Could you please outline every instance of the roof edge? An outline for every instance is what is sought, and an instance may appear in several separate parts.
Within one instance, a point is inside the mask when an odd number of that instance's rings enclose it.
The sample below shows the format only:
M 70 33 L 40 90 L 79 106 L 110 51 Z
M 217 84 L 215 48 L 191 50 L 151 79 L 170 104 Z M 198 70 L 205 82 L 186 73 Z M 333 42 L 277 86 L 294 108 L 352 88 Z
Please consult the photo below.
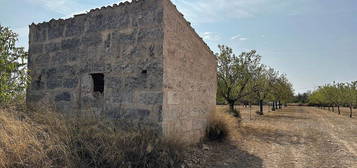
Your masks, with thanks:
M 63 19 L 64 18 L 56 19 L 51 19 L 50 21 L 46 21 L 39 23 L 33 23 L 28 27 L 38 26 L 42 26 L 47 24 L 62 23 L 66 22 L 66 21 L 74 19 L 78 17 L 94 14 L 100 11 L 116 8 L 130 6 L 130 5 L 146 1 L 148 0 L 132 0 L 131 2 L 127 1 L 114 4 L 106 6 L 103 6 L 99 8 L 90 9 L 90 10 L 84 13 L 81 13 L 73 15 L 72 17 Z
M 178 10 L 176 5 L 171 2 L 171 0 L 167 0 L 176 10 L 176 11 L 184 21 L 186 24 L 195 35 L 204 45 L 212 55 L 216 57 L 214 53 L 203 39 L 196 31 L 192 26 L 190 22 L 186 20 L 186 19 L 182 13 Z

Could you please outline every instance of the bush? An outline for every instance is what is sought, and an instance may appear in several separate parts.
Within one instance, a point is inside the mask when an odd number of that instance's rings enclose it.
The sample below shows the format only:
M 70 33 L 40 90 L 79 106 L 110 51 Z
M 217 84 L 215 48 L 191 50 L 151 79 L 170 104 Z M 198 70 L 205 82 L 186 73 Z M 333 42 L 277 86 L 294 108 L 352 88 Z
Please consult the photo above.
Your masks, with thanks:
M 231 136 L 237 136 L 233 133 L 235 133 L 239 126 L 240 120 L 239 120 L 229 112 L 227 111 L 217 111 L 211 115 L 206 129 L 206 134 L 205 136 L 207 140 L 212 141 L 222 141 L 226 139 Z
M 139 129 L 123 130 L 118 127 L 119 123 L 111 120 L 90 118 L 70 119 L 48 110 L 34 110 L 11 108 L 0 108 L 0 168 L 4 167 L 36 167 L 40 168 L 51 167 L 84 167 L 88 168 L 95 167 L 102 167 L 109 168 L 113 167 L 150 168 L 182 167 L 183 159 L 184 146 L 174 141 L 162 138 L 157 132 L 148 127 L 143 127 Z
M 211 121 L 210 121 L 206 130 L 206 137 L 211 141 L 220 141 L 225 140 L 228 135 L 228 129 L 226 123 L 223 122 L 225 121 L 219 120 L 213 120 Z

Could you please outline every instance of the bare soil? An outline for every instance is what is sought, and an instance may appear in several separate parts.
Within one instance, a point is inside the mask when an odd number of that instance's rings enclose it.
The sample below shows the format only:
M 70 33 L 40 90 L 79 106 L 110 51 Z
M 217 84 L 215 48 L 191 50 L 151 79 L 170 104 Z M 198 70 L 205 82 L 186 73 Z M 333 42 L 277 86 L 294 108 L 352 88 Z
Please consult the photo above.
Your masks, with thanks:
M 257 116 L 253 113 L 258 109 L 254 106 L 252 109 L 239 107 L 242 113 L 243 119 L 237 132 L 231 133 L 238 136 L 233 136 L 224 142 L 206 143 L 193 148 L 188 154 L 189 158 L 187 162 L 188 167 L 198 167 L 247 168 L 251 167 L 258 168 L 262 167 L 273 168 L 357 168 L 357 118 L 351 118 L 327 111 L 311 107 L 288 107 L 278 111 L 272 112 L 266 112 L 264 116 Z M 216 108 L 222 110 L 222 107 Z M 251 116 L 249 111 L 252 111 Z

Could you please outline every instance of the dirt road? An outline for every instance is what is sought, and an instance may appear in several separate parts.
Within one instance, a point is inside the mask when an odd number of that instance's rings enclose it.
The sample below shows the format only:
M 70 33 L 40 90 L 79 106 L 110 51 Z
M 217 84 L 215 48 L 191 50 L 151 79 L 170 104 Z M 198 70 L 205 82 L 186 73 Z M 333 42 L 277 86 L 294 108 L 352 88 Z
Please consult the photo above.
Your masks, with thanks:
M 352 119 L 330 112 L 311 107 L 289 107 L 280 111 L 270 112 L 261 117 L 254 117 L 253 120 L 249 120 L 249 113 L 243 110 L 243 121 L 238 132 L 240 136 L 225 143 L 215 143 L 209 144 L 209 150 L 202 150 L 203 161 L 197 165 L 204 167 L 256 167 L 279 168 L 357 168 L 357 118 Z

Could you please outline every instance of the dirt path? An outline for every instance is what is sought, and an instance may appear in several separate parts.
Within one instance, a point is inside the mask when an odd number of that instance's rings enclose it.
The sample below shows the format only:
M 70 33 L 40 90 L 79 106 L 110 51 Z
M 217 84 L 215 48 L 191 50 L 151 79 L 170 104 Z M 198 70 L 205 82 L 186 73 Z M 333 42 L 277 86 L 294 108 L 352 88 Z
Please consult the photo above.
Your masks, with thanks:
M 252 167 L 285 168 L 357 168 L 357 119 L 352 119 L 319 109 L 307 107 L 290 107 L 283 110 L 274 112 L 269 112 L 264 116 L 255 118 L 255 120 L 249 120 L 249 113 L 243 110 L 243 122 L 241 127 L 238 132 L 240 134 L 239 138 L 232 139 L 231 141 L 219 144 L 208 144 L 210 149 L 206 151 L 202 149 L 198 160 L 203 159 L 196 167 Z

